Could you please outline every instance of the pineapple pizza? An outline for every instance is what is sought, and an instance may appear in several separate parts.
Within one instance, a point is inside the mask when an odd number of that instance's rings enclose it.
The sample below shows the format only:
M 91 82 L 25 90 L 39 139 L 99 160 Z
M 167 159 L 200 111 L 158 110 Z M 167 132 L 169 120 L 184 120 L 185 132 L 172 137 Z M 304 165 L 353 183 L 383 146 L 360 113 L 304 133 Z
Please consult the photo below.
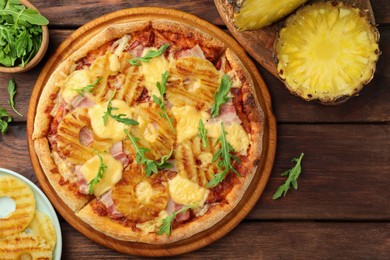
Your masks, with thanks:
M 176 22 L 161 20 L 131 22 L 107 27 L 61 63 L 53 73 L 43 89 L 38 105 L 33 134 L 34 146 L 42 167 L 53 188 L 69 208 L 82 220 L 97 230 L 116 239 L 154 244 L 170 243 L 188 238 L 213 226 L 229 214 L 240 201 L 253 178 L 260 160 L 262 145 L 264 116 L 256 96 L 253 82 L 249 73 L 237 57 L 224 43 L 197 29 Z

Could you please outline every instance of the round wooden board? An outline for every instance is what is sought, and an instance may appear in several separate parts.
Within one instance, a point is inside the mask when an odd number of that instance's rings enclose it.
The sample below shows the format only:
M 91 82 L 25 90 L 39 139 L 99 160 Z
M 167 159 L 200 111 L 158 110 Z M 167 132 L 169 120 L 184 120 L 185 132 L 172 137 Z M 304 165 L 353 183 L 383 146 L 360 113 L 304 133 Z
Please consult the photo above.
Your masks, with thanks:
M 276 65 L 273 52 L 274 43 L 279 31 L 283 26 L 285 19 L 283 19 L 269 26 L 257 30 L 245 31 L 239 31 L 234 25 L 233 18 L 233 10 L 229 4 L 227 4 L 227 0 L 214 0 L 217 9 L 223 21 L 226 25 L 231 33 L 250 55 L 257 61 L 267 70 L 276 77 L 279 78 L 276 69 Z M 370 0 L 342 0 L 343 3 L 355 6 L 363 10 L 367 11 L 371 19 L 372 24 L 375 24 L 374 14 L 371 5 Z M 323 0 L 309 0 L 308 3 L 309 3 Z
M 38 180 L 42 188 L 60 214 L 77 230 L 92 240 L 102 245 L 123 253 L 146 256 L 170 256 L 185 253 L 205 246 L 222 237 L 236 226 L 249 212 L 255 204 L 263 191 L 271 173 L 276 149 L 276 121 L 272 112 L 270 95 L 263 80 L 254 65 L 240 45 L 236 41 L 221 30 L 213 25 L 193 15 L 179 11 L 160 8 L 136 8 L 117 11 L 98 18 L 86 24 L 80 28 L 61 44 L 46 64 L 38 78 L 34 87 L 30 101 L 27 122 L 27 129 L 30 157 Z M 251 75 L 255 83 L 257 95 L 265 115 L 264 125 L 263 146 L 262 154 L 258 169 L 252 182 L 241 201 L 234 210 L 221 221 L 211 228 L 182 241 L 163 245 L 154 245 L 117 240 L 97 231 L 82 221 L 66 206 L 53 189 L 41 167 L 33 146 L 32 135 L 37 104 L 42 90 L 50 76 L 59 64 L 72 53 L 79 48 L 100 31 L 111 24 L 140 20 L 151 20 L 161 18 L 191 25 L 222 41 L 237 54 Z

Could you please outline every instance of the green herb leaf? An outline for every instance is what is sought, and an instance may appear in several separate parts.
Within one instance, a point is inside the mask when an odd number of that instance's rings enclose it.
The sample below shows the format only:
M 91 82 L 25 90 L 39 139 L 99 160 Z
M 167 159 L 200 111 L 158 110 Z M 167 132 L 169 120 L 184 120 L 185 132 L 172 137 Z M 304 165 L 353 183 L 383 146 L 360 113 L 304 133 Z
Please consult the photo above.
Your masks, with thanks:
M 12 118 L 8 113 L 5 108 L 0 108 L 0 130 L 4 135 L 8 129 L 8 122 L 9 124 L 12 120 Z
M 130 125 L 137 125 L 139 124 L 136 120 L 129 118 L 124 117 L 128 115 L 124 114 L 120 114 L 114 115 L 111 112 L 119 109 L 115 107 L 112 107 L 112 101 L 110 100 L 107 105 L 107 109 L 103 116 L 104 125 L 108 124 L 107 123 L 108 117 L 109 116 L 118 122 L 122 123 L 129 126 Z
M 196 208 L 199 206 L 195 205 L 189 205 L 185 206 L 181 209 L 175 212 L 174 212 L 170 215 L 162 220 L 162 225 L 159 230 L 158 233 L 159 235 L 163 235 L 164 233 L 168 236 L 170 235 L 171 231 L 171 226 L 173 221 L 177 215 L 186 211 L 190 209 Z
M 103 177 L 105 172 L 107 168 L 107 166 L 105 165 L 103 160 L 100 154 L 96 155 L 98 156 L 100 161 L 97 174 L 96 175 L 88 184 L 89 188 L 89 194 L 93 194 L 94 188 L 96 184 L 98 184 Z
M 281 174 L 283 176 L 288 176 L 288 177 L 284 184 L 279 187 L 278 188 L 274 194 L 273 197 L 274 200 L 280 198 L 282 195 L 285 196 L 290 188 L 290 184 L 292 184 L 294 189 L 296 190 L 298 189 L 298 185 L 297 180 L 300 175 L 301 171 L 301 162 L 304 155 L 302 152 L 299 158 L 295 158 L 291 161 L 296 163 L 294 167 L 286 171 Z
M 91 93 L 94 88 L 99 84 L 102 79 L 102 77 L 100 77 L 98 78 L 90 84 L 87 85 L 87 86 L 77 89 L 72 89 L 75 91 L 80 94 L 80 95 L 84 97 L 84 93 L 86 92 Z
M 9 96 L 9 100 L 8 102 L 11 107 L 19 116 L 23 117 L 23 115 L 18 112 L 15 108 L 14 97 L 16 93 L 16 87 L 15 80 L 13 79 L 11 79 L 8 84 L 7 91 L 8 89 Z
M 239 174 L 232 164 L 232 160 L 234 160 L 238 162 L 241 162 L 239 158 L 232 154 L 233 151 L 234 153 L 234 148 L 227 142 L 226 135 L 227 134 L 224 129 L 224 125 L 222 121 L 221 126 L 222 132 L 220 138 L 219 136 L 218 140 L 221 144 L 221 149 L 217 151 L 212 160 L 212 162 L 214 162 L 221 158 L 221 160 L 218 164 L 218 168 L 222 171 L 215 175 L 213 179 L 212 179 L 207 183 L 207 187 L 214 187 L 224 180 L 227 174 L 231 171 L 239 175 Z
M 143 57 L 135 58 L 129 60 L 129 63 L 134 66 L 140 66 L 141 64 L 141 62 L 148 62 L 153 58 L 161 56 L 170 45 L 171 44 L 164 44 L 157 50 L 149 50 Z
M 152 175 L 152 173 L 158 173 L 158 169 L 162 169 L 171 168 L 172 164 L 168 163 L 167 160 L 172 156 L 173 150 L 172 148 L 170 152 L 168 155 L 162 157 L 159 162 L 154 161 L 150 159 L 146 158 L 145 153 L 150 151 L 150 149 L 144 148 L 140 148 L 137 143 L 139 139 L 135 137 L 132 136 L 126 128 L 124 131 L 130 140 L 134 147 L 136 151 L 136 162 L 139 164 L 144 164 L 145 166 L 145 172 L 148 177 Z
M 201 118 L 199 121 L 198 134 L 198 135 L 201 139 L 202 141 L 202 145 L 205 149 L 207 146 L 208 140 L 207 133 L 207 129 L 206 129 L 204 124 Z
M 167 120 L 171 129 L 174 134 L 175 132 L 175 130 L 173 126 L 173 119 L 169 117 L 165 106 L 164 100 L 164 96 L 166 92 L 166 84 L 168 76 L 169 76 L 168 71 L 166 71 L 162 74 L 162 78 L 161 83 L 159 82 L 156 83 L 158 89 L 160 94 L 160 98 L 159 98 L 155 95 L 152 96 L 152 98 L 156 104 L 160 106 L 161 110 L 163 110 L 163 113 L 159 113 L 160 117 L 161 117 Z
M 222 78 L 220 86 L 217 93 L 214 96 L 214 103 L 211 109 L 211 114 L 213 118 L 219 115 L 220 106 L 229 101 L 230 99 L 231 98 L 226 95 L 228 95 L 232 84 L 228 75 L 226 73 Z
M 24 67 L 36 54 L 41 46 L 42 38 L 42 25 L 47 25 L 48 21 L 45 17 L 41 15 L 35 10 L 26 7 L 16 0 L 11 0 L 0 2 L 0 44 L 1 48 L 0 55 L 0 64 L 7 67 L 16 66 Z

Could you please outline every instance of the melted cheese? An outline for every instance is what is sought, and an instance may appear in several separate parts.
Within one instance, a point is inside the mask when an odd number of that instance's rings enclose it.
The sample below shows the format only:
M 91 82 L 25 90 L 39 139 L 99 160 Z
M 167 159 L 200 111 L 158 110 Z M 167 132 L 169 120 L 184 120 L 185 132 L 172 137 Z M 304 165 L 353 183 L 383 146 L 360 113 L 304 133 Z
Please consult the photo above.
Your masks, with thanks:
M 63 99 L 68 103 L 72 103 L 71 102 L 78 94 L 78 92 L 74 90 L 76 89 L 80 89 L 92 83 L 91 76 L 90 72 L 87 70 L 76 70 L 69 75 L 64 82 L 62 94 Z
M 232 124 L 224 126 L 226 133 L 226 137 L 227 141 L 231 144 L 235 151 L 241 154 L 246 155 L 248 146 L 249 146 L 250 141 L 248 135 L 240 123 L 232 123 Z M 206 122 L 205 126 L 207 130 L 207 135 L 212 138 L 216 139 L 220 137 L 222 132 L 221 129 L 221 125 L 220 123 L 216 123 L 208 124 Z
M 159 191 L 153 190 L 153 189 L 150 183 L 145 181 L 141 181 L 135 188 L 135 195 L 138 201 L 143 204 L 149 204 L 152 198 L 160 193 Z
M 163 223 L 162 222 L 163 219 L 169 216 L 167 212 L 164 210 L 159 213 L 159 215 L 155 219 L 142 223 L 140 223 L 136 224 L 136 227 L 142 231 L 144 233 L 154 233 L 159 231 L 159 229 Z
M 177 136 L 177 142 L 181 142 L 188 139 L 195 137 L 198 133 L 199 121 L 201 119 L 204 121 L 210 117 L 208 113 L 204 111 L 198 111 L 195 107 L 191 106 L 183 106 L 179 107 L 172 107 L 172 112 L 177 122 L 176 128 Z
M 94 186 L 94 194 L 96 197 L 100 196 L 114 187 L 117 182 L 122 178 L 123 166 L 121 162 L 114 159 L 111 154 L 101 154 L 102 159 L 104 163 L 107 167 L 102 178 L 99 183 Z M 81 168 L 81 172 L 88 183 L 95 177 L 98 172 L 100 161 L 99 157 L 96 155 L 87 161 Z
M 164 72 L 169 70 L 169 64 L 167 60 L 164 56 L 165 55 L 161 55 L 161 56 L 153 58 L 148 62 L 142 62 L 142 72 L 144 75 L 144 79 L 143 83 L 144 87 L 146 87 L 150 96 L 155 95 L 160 98 L 160 94 L 156 86 L 156 82 L 161 82 L 162 75 Z M 152 48 L 145 48 L 142 55 L 143 57 L 149 50 L 153 49 L 156 50 L 158 49 Z
M 169 189 L 170 195 L 173 201 L 179 204 L 186 205 L 195 204 L 202 208 L 209 194 L 209 190 L 205 188 L 198 185 L 197 183 L 193 182 L 179 174 L 177 174 L 174 178 L 169 180 L 168 185 L 169 183 Z
M 107 111 L 107 107 L 108 103 L 98 104 L 88 110 L 88 114 L 91 120 L 91 125 L 94 133 L 99 137 L 105 139 L 111 139 L 114 141 L 120 141 L 126 138 L 126 133 L 125 135 L 124 129 L 130 129 L 130 127 L 122 123 L 115 120 L 109 116 L 107 118 L 107 123 L 108 124 L 104 125 L 103 116 L 106 111 Z M 122 100 L 112 100 L 112 107 L 118 108 L 118 110 L 112 110 L 112 114 L 115 115 L 120 114 L 124 114 L 126 118 L 131 118 L 132 114 L 131 108 Z

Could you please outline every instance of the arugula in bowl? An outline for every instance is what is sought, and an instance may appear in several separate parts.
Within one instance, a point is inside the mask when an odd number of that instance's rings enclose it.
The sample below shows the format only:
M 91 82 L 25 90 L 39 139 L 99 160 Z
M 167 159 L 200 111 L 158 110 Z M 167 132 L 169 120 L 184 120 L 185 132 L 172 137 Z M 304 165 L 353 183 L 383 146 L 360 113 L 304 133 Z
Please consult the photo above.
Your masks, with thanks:
M 0 65 L 7 67 L 19 66 L 23 67 L 37 54 L 42 42 L 42 26 L 46 25 L 50 22 L 45 17 L 39 14 L 37 10 L 32 9 L 20 4 L 19 0 L 0 0 Z

